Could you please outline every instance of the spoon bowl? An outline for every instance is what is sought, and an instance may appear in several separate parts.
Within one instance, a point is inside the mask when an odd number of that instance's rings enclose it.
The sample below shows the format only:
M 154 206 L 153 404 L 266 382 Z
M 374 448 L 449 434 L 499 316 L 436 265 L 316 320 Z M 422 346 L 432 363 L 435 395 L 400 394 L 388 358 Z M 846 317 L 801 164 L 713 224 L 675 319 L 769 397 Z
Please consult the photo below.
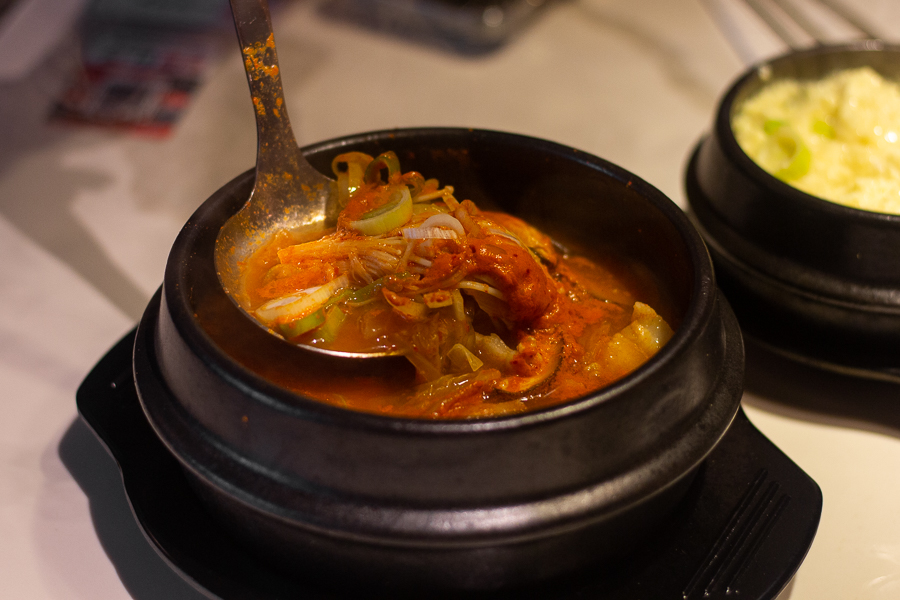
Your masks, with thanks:
M 231 7 L 243 59 L 256 119 L 258 143 L 254 185 L 247 201 L 222 227 L 216 239 L 214 258 L 219 281 L 229 296 L 254 322 L 259 323 L 250 314 L 250 301 L 242 285 L 242 265 L 278 231 L 289 230 L 299 238 L 313 239 L 334 225 L 337 212 L 335 198 L 334 180 L 326 176 L 310 164 L 297 144 L 287 112 L 270 15 L 266 0 L 231 0 Z M 350 353 L 303 346 L 306 350 L 351 359 L 373 358 L 394 355 L 393 351 Z

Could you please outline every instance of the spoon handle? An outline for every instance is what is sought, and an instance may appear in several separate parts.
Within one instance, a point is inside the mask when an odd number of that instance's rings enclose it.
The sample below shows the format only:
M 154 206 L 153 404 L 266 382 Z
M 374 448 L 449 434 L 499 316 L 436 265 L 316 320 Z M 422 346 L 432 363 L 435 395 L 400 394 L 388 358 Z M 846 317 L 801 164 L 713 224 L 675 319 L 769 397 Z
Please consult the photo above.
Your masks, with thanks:
M 258 139 L 257 160 L 257 173 L 267 173 L 272 174 L 284 172 L 289 165 L 282 164 L 285 159 L 296 160 L 294 155 L 299 154 L 285 103 L 269 9 L 267 0 L 230 0 L 236 30 L 247 76 L 256 117 Z

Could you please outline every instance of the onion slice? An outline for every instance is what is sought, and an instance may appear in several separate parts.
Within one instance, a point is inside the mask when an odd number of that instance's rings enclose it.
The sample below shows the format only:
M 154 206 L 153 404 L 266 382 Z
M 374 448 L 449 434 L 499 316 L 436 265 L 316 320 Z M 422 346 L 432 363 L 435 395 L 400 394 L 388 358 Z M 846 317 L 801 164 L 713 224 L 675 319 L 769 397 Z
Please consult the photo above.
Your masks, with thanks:
M 468 280 L 465 280 L 458 283 L 458 288 L 472 290 L 482 292 L 490 295 L 502 300 L 506 300 L 505 295 L 499 290 L 485 283 Z
M 270 326 L 276 323 L 289 323 L 310 314 L 322 306 L 334 295 L 349 285 L 349 279 L 346 274 L 341 276 L 323 285 L 280 297 L 267 302 L 256 309 L 255 314 L 263 323 Z
M 476 356 L 467 348 L 458 342 L 449 350 L 447 355 L 455 369 L 461 372 L 474 372 L 479 370 L 484 365 L 483 361 Z
M 409 189 L 404 186 L 397 190 L 392 198 L 387 204 L 368 213 L 358 220 L 348 223 L 349 227 L 367 236 L 375 236 L 384 234 L 405 224 L 413 215 L 413 205 Z
M 457 235 L 455 231 L 451 230 L 443 229 L 439 227 L 424 227 L 406 228 L 401 231 L 404 238 L 412 240 L 417 239 L 457 239 Z
M 439 213 L 428 218 L 419 226 L 422 228 L 441 227 L 448 228 L 454 231 L 460 236 L 465 236 L 465 229 L 458 219 L 446 213 Z

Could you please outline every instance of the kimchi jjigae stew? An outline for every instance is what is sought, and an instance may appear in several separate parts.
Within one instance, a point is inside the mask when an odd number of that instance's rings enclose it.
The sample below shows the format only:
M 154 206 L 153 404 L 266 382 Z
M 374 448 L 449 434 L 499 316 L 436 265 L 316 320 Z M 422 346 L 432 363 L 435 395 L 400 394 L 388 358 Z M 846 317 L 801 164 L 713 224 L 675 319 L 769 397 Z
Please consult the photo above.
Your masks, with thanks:
M 398 351 L 414 366 L 415 377 L 390 377 L 334 388 L 316 383 L 298 391 L 325 402 L 357 410 L 405 417 L 438 418 L 490 417 L 518 413 L 580 397 L 628 374 L 653 356 L 672 336 L 672 329 L 646 300 L 661 297 L 644 281 L 612 258 L 592 258 L 568 252 L 536 228 L 510 214 L 481 210 L 469 199 L 457 199 L 453 188 L 417 172 L 402 172 L 396 155 L 390 151 L 377 157 L 355 152 L 338 155 L 333 162 L 341 208 L 335 229 L 317 239 L 301 241 L 285 230 L 253 255 L 242 276 L 252 315 L 273 332 L 297 344 L 351 352 Z

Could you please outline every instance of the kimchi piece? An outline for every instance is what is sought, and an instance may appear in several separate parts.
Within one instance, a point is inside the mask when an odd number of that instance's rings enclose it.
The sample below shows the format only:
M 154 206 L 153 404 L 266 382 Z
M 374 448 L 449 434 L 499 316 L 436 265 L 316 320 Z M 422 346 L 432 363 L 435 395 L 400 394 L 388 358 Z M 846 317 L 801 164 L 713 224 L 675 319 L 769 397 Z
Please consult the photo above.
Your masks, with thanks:
M 355 152 L 337 156 L 332 163 L 342 207 L 335 230 L 318 239 L 296 244 L 288 233 L 280 234 L 252 259 L 246 284 L 253 315 L 268 328 L 293 343 L 351 352 L 393 351 L 402 354 L 416 368 L 415 382 L 402 392 L 381 396 L 375 387 L 356 394 L 318 393 L 318 399 L 359 410 L 411 417 L 438 418 L 491 417 L 517 413 L 583 396 L 628 374 L 654 355 L 670 338 L 674 331 L 649 305 L 636 300 L 611 271 L 582 256 L 569 256 L 545 234 L 511 214 L 481 210 L 470 200 L 457 200 L 453 188 L 415 172 L 401 172 L 397 156 L 390 151 L 377 157 Z

